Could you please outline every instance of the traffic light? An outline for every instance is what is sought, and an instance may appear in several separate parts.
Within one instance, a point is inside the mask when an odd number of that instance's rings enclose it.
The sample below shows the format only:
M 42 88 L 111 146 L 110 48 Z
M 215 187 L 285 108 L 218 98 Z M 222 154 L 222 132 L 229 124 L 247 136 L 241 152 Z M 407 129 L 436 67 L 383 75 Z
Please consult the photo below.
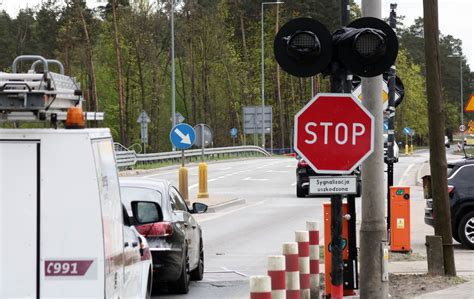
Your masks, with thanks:
M 373 77 L 383 73 L 394 63 L 398 53 L 398 41 L 396 35 L 391 27 L 380 19 L 369 17 L 364 17 L 354 21 L 347 26 L 339 29 L 331 35 L 324 25 L 312 18 L 300 18 L 294 19 L 285 24 L 276 35 L 274 42 L 274 53 L 277 61 L 284 71 L 298 77 L 308 77 L 322 72 L 326 74 L 330 63 L 337 60 L 348 70 L 354 74 L 363 77 Z
M 334 45 L 337 49 L 337 59 L 349 70 L 353 73 L 362 77 L 373 77 L 381 74 L 387 70 L 395 62 L 398 52 L 398 40 L 392 28 L 380 19 L 369 17 L 364 17 L 351 22 L 348 26 L 337 30 L 333 35 L 333 39 Z
M 332 37 L 330 33 L 322 23 L 310 18 L 297 18 L 288 22 L 280 29 L 275 38 L 274 43 L 274 52 L 276 60 L 283 70 L 297 77 L 309 77 L 318 74 L 327 68 L 332 58 Z

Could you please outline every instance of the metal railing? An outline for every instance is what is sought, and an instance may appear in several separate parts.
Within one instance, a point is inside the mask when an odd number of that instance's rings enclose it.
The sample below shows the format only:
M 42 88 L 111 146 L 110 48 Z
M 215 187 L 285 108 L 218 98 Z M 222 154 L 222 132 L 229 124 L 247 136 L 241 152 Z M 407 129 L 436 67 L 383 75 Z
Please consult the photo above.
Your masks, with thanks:
M 120 168 L 131 168 L 139 164 L 148 164 L 174 162 L 178 163 L 181 158 L 181 151 L 165 152 L 158 153 L 138 154 L 132 150 L 127 150 L 124 146 L 115 145 L 116 152 L 117 166 Z M 233 147 L 206 148 L 204 151 L 204 158 L 207 160 L 235 157 L 266 156 L 271 156 L 271 154 L 264 149 L 258 146 L 236 146 Z M 202 155 L 202 149 L 193 149 L 191 150 L 185 150 L 185 157 L 189 160 L 195 159 L 197 161 Z

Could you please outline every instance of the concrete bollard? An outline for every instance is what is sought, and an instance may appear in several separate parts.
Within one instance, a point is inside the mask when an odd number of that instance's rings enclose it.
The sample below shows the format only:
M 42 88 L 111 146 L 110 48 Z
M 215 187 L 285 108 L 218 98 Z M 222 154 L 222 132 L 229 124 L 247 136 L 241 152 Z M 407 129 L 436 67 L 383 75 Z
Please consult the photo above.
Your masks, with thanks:
M 285 256 L 286 278 L 286 295 L 287 299 L 300 299 L 300 284 L 298 256 L 298 244 L 295 242 L 289 242 L 287 243 L 283 243 L 283 255 Z
M 285 274 L 285 256 L 281 255 L 275 256 L 269 256 L 267 260 L 267 274 L 271 277 L 271 281 L 272 299 L 286 299 L 286 290 L 285 281 L 286 283 Z
M 188 185 L 188 171 L 187 167 L 183 166 L 179 168 L 179 190 L 183 198 L 186 202 L 186 204 L 190 204 L 189 200 Z
M 262 276 L 251 276 L 250 279 L 250 299 L 272 299 L 271 285 L 271 281 L 270 277 L 265 275 L 260 275 Z
M 295 240 L 298 244 L 298 258 L 300 277 L 300 289 L 301 299 L 310 299 L 310 269 L 309 246 L 309 235 L 308 231 L 295 231 Z
M 198 170 L 199 174 L 199 182 L 197 198 L 209 198 L 208 189 L 208 176 L 207 165 L 204 161 L 199 164 Z
M 310 296 L 312 299 L 319 298 L 320 292 L 319 283 L 320 285 L 319 272 L 320 274 L 319 265 L 319 254 L 320 256 L 319 247 L 319 242 L 320 238 L 319 233 L 319 222 L 315 221 L 307 221 L 307 229 L 309 232 L 309 244 L 310 266 Z

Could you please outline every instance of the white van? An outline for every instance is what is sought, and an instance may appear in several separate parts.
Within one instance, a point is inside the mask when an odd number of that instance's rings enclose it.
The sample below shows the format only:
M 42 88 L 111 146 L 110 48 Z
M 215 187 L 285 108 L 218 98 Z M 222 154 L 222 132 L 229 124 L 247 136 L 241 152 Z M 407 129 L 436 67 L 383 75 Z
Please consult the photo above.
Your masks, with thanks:
M 145 239 L 131 226 L 121 203 L 118 178 L 111 135 L 108 129 L 57 130 L 53 129 L 0 129 L 0 298 L 145 298 L 151 295 L 152 269 L 151 259 Z

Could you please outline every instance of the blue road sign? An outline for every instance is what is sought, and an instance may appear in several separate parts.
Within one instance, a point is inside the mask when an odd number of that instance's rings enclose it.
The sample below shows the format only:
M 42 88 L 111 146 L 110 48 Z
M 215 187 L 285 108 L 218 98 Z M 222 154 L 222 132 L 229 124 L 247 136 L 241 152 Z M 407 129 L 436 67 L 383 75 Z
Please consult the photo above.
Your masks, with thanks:
M 384 122 L 383 127 L 384 125 L 384 131 L 388 131 L 388 123 Z
M 194 143 L 196 138 L 196 135 L 194 129 L 190 125 L 183 123 L 181 123 L 172 128 L 171 132 L 170 133 L 170 139 L 172 143 L 177 149 L 182 150 L 190 148 Z
M 233 137 L 236 137 L 237 135 L 238 130 L 234 127 L 234 129 L 233 127 L 230 131 L 230 135 Z
M 410 135 L 411 133 L 411 129 L 407 127 L 406 126 L 403 130 L 403 133 L 406 135 Z

